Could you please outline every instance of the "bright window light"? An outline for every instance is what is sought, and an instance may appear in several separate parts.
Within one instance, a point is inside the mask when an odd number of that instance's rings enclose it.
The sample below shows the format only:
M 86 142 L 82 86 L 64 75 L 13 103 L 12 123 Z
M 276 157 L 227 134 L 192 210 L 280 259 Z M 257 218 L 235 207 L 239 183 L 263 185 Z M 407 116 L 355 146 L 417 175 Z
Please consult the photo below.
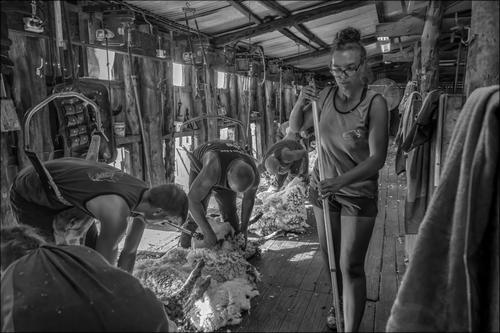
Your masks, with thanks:
M 184 80 L 184 65 L 176 63 L 173 63 L 173 85 L 176 86 L 182 87 L 185 85 Z
M 111 51 L 106 52 L 106 50 L 99 49 L 95 48 L 87 48 L 87 57 L 89 61 L 88 69 L 89 77 L 98 79 L 103 80 L 114 80 L 114 73 L 113 68 L 115 57 L 115 52 Z M 108 74 L 108 59 L 109 61 L 109 77 Z
M 223 72 L 217 71 L 217 89 L 226 89 L 227 85 L 227 79 L 226 81 L 227 76 L 225 72 Z

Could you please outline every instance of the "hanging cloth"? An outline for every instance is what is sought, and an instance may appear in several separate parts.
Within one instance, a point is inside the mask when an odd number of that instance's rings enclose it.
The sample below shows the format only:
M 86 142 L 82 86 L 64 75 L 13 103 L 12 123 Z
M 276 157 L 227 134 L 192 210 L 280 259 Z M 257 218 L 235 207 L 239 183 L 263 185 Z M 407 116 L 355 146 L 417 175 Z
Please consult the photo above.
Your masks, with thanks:
M 404 110 L 402 114 L 401 120 L 399 124 L 399 128 L 395 138 L 395 142 L 397 146 L 395 165 L 396 169 L 396 174 L 400 174 L 406 170 L 405 162 L 407 157 L 407 153 L 403 152 L 402 148 L 402 144 L 404 139 L 409 131 L 412 123 L 415 118 L 417 113 L 420 108 L 422 98 L 419 92 L 414 91 L 405 99 L 404 103 Z
M 431 156 L 430 140 L 432 133 L 432 119 L 438 108 L 439 96 L 441 92 L 437 90 L 433 90 L 427 94 L 417 115 L 409 120 L 409 129 L 403 139 L 400 149 L 407 153 L 406 166 L 407 192 L 405 206 L 405 230 L 406 234 L 416 234 L 426 211 L 431 193 L 431 189 L 429 186 L 430 176 Z
M 415 331 L 462 332 L 499 331 L 499 235 L 500 214 L 499 209 L 500 195 L 499 152 L 500 120 L 499 85 L 476 89 L 466 101 L 455 126 L 447 153 L 440 183 L 434 193 L 419 231 L 414 253 L 397 294 L 386 328 L 387 332 Z

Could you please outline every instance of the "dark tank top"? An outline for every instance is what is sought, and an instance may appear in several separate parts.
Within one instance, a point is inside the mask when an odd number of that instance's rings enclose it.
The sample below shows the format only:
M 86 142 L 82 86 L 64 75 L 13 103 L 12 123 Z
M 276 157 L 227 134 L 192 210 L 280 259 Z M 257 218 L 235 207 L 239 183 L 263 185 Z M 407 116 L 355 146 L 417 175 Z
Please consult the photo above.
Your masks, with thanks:
M 68 157 L 49 161 L 44 164 L 63 196 L 68 202 L 91 215 L 84 205 L 90 200 L 101 195 L 119 195 L 125 200 L 132 211 L 140 201 L 143 193 L 147 188 L 146 184 L 142 181 L 109 165 L 77 158 Z M 54 216 L 61 211 L 69 207 L 59 202 L 55 195 L 47 195 L 35 170 L 31 167 L 27 167 L 19 172 L 14 180 L 11 192 L 11 201 L 15 200 L 14 205 L 18 215 L 24 216 L 31 215 L 33 219 L 38 215 L 47 215 L 52 211 Z
M 368 139 L 369 133 L 369 114 L 372 101 L 378 93 L 372 90 L 367 89 L 363 98 L 356 108 L 349 112 L 343 113 L 337 110 L 335 106 L 334 99 L 337 88 L 331 87 L 327 87 L 320 92 L 318 103 L 321 107 L 320 121 L 319 126 L 321 138 L 321 148 L 323 151 L 325 174 L 325 178 L 334 178 L 345 173 L 354 168 L 368 158 L 370 154 Z M 376 198 L 378 191 L 378 172 L 371 177 L 346 186 L 340 189 L 337 194 L 354 197 L 361 197 Z M 319 184 L 319 173 L 317 160 L 312 174 L 313 180 L 312 184 Z
M 218 154 L 221 171 L 218 181 L 214 187 L 226 189 L 230 189 L 227 180 L 227 172 L 232 162 L 236 160 L 242 160 L 251 165 L 255 173 L 257 181 L 259 180 L 259 174 L 254 159 L 246 153 L 244 149 L 237 145 L 225 142 L 220 142 L 214 141 L 205 143 L 196 148 L 193 152 L 194 157 L 201 163 L 205 153 L 212 152 Z

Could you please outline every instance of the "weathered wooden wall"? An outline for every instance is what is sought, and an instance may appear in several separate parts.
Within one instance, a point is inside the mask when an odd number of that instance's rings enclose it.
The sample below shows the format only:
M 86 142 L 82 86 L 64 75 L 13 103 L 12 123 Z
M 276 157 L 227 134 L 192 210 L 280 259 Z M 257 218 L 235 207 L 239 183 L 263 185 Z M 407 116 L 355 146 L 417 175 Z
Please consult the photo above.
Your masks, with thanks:
M 47 95 L 47 87 L 45 81 L 45 76 L 36 74 L 36 69 L 47 60 L 46 52 L 47 48 L 45 39 L 32 38 L 11 30 L 8 38 L 13 42 L 9 51 L 9 57 L 14 63 L 12 76 L 11 96 L 14 102 L 21 125 L 24 115 L 30 108 L 44 99 Z M 13 224 L 13 219 L 8 204 L 8 192 L 14 176 L 21 169 L 31 164 L 24 153 L 24 139 L 21 131 L 2 134 L 1 158 L 2 162 L 1 185 L 2 202 L 1 207 L 1 225 Z M 48 109 L 47 107 L 38 112 L 31 120 L 30 133 L 31 148 L 36 152 L 41 160 L 49 160 L 54 152 L 50 126 Z M 12 147 L 11 144 L 17 144 L 17 147 Z

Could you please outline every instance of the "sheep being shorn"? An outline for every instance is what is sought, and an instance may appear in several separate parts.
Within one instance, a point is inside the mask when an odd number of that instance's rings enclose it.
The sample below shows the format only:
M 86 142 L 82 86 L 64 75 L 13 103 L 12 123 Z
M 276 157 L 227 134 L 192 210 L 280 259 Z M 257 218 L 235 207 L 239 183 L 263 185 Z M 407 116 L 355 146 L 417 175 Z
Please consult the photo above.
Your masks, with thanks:
M 168 316 L 185 330 L 213 331 L 225 326 L 237 324 L 241 322 L 243 312 L 250 310 L 250 300 L 259 294 L 255 284 L 260 280 L 260 272 L 245 259 L 246 255 L 254 255 L 258 248 L 258 243 L 248 241 L 247 246 L 254 253 L 249 253 L 242 249 L 245 240 L 241 237 L 232 237 L 232 230 L 227 228 L 223 223 L 209 217 L 209 221 L 215 228 L 218 238 L 225 239 L 221 245 L 213 249 L 200 248 L 186 249 L 178 247 L 173 249 L 158 259 L 150 259 L 138 260 L 134 274 L 164 302 Z

